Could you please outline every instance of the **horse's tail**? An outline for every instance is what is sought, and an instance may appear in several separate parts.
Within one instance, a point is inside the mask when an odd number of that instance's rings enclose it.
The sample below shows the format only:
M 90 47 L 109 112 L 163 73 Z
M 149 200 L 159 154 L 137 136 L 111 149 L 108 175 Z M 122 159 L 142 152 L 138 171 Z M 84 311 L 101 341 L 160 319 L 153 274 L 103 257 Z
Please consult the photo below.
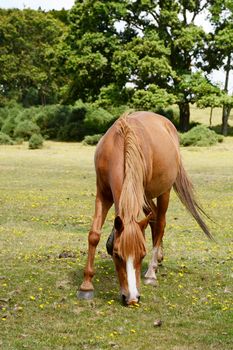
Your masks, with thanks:
M 201 216 L 201 214 L 207 216 L 205 217 L 209 218 L 208 216 L 201 207 L 198 203 L 195 197 L 193 185 L 188 177 L 186 172 L 182 164 L 181 162 L 178 174 L 175 182 L 173 186 L 174 189 L 179 198 L 183 204 L 196 221 L 206 235 L 211 239 L 213 239 L 213 237 L 204 221 L 203 220 Z

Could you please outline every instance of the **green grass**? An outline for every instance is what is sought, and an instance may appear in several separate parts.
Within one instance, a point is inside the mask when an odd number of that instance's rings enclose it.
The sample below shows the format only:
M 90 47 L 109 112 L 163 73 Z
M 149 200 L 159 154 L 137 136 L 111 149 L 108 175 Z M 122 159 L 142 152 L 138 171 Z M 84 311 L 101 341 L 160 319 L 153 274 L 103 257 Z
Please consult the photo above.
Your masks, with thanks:
M 232 349 L 233 337 L 233 289 L 232 285 L 233 273 L 232 254 L 233 250 L 232 229 L 233 194 L 233 139 L 227 138 L 224 143 L 210 148 L 195 148 L 181 149 L 184 163 L 195 185 L 204 208 L 217 223 L 208 223 L 216 239 L 216 243 L 208 241 L 173 193 L 167 217 L 167 225 L 164 243 L 165 259 L 158 275 L 159 288 L 141 285 L 141 305 L 137 308 L 124 308 L 119 301 L 119 289 L 112 262 L 105 250 L 105 243 L 112 226 L 114 215 L 112 210 L 108 216 L 96 256 L 95 299 L 89 302 L 77 300 L 76 292 L 82 280 L 83 269 L 86 259 L 87 235 L 93 215 L 95 190 L 95 177 L 93 163 L 94 147 L 73 144 L 46 142 L 43 150 L 28 150 L 26 144 L 19 146 L 0 146 L 0 348 L 5 350 L 26 349 L 40 350 L 115 349 L 203 350 L 210 349 L 219 350 Z M 143 265 L 143 271 L 150 258 L 151 241 L 149 229 L 147 235 L 148 254 Z M 162 327 L 153 327 L 154 321 L 162 319 Z

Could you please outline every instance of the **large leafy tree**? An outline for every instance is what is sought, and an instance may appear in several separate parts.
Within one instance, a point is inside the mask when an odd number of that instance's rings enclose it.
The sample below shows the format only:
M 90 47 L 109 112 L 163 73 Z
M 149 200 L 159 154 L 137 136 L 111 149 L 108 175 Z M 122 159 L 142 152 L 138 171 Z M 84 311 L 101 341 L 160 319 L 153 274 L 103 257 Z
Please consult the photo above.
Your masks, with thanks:
M 170 65 L 169 59 L 170 53 L 170 49 L 165 47 L 163 42 L 155 31 L 148 29 L 141 35 L 134 35 L 133 37 L 114 53 L 112 67 L 114 68 L 115 76 L 115 85 L 122 90 L 128 85 L 131 91 L 131 97 L 129 93 L 128 95 L 130 98 L 128 102 L 137 108 L 154 110 L 165 107 L 170 104 L 176 102 L 176 97 L 170 92 L 169 85 L 175 74 Z
M 120 39 L 118 33 L 115 23 L 123 16 L 125 7 L 124 1 L 96 1 L 92 0 L 80 1 L 77 0 L 69 14 L 70 26 L 69 32 L 61 52 L 60 57 L 65 65 L 67 73 L 70 79 L 67 85 L 64 99 L 67 102 L 72 102 L 80 98 L 84 101 L 93 101 L 97 99 L 101 88 L 110 84 L 114 80 L 113 75 L 113 69 L 111 64 L 113 55 L 120 43 Z
M 129 102 L 137 107 L 155 109 L 170 103 L 177 103 L 180 110 L 180 128 L 184 131 L 188 130 L 190 117 L 190 104 L 201 98 L 206 91 L 212 92 L 212 86 L 205 77 L 202 68 L 206 34 L 202 27 L 196 25 L 196 18 L 209 6 L 209 2 L 205 0 L 145 0 L 97 1 L 91 0 L 81 1 L 77 0 L 70 13 L 70 30 L 61 52 L 60 58 L 65 65 L 69 81 L 64 92 L 64 100 L 71 103 L 79 98 L 85 101 L 98 101 L 102 105 L 112 102 L 116 104 Z M 208 89 L 202 89 L 203 85 L 209 85 Z
M 57 63 L 56 58 L 56 49 L 65 30 L 65 26 L 48 13 L 26 9 L 22 11 L 14 9 L 15 10 L 0 10 L 0 94 L 2 102 L 12 98 L 25 105 L 38 104 L 43 104 L 55 102 L 57 98 L 59 87 L 62 83 L 61 77 L 57 72 L 56 67 Z
M 119 49 L 114 53 L 112 66 L 115 74 L 115 92 L 123 90 L 130 83 L 131 88 L 129 96 L 135 107 L 154 109 L 165 106 L 170 103 L 177 103 L 180 110 L 180 128 L 184 131 L 188 130 L 190 117 L 190 103 L 197 102 L 208 90 L 208 95 L 213 91 L 212 86 L 206 78 L 202 69 L 206 34 L 202 27 L 195 24 L 196 17 L 208 6 L 208 1 L 199 1 L 169 0 L 157 1 L 146 0 L 142 1 L 126 1 L 126 12 L 124 16 L 124 27 L 119 35 L 124 38 Z M 113 97 L 122 95 L 114 93 Z M 110 93 L 114 90 L 111 84 Z
M 149 31 L 157 33 L 159 40 L 163 42 L 163 46 L 169 50 L 169 55 L 164 54 L 169 63 L 167 66 L 167 79 L 166 89 L 175 95 L 180 111 L 180 126 L 181 130 L 185 131 L 189 128 L 190 112 L 189 103 L 195 101 L 196 97 L 196 93 L 192 88 L 193 81 L 195 81 L 195 91 L 205 78 L 202 74 L 196 74 L 195 67 L 199 61 L 199 68 L 204 46 L 204 39 L 206 34 L 202 28 L 195 24 L 195 20 L 200 13 L 208 6 L 208 2 L 195 0 L 188 1 L 184 0 L 161 0 L 153 1 L 149 0 L 139 1 L 135 1 L 129 1 L 128 10 L 127 27 L 137 28 L 139 34 L 143 35 Z M 196 83 L 198 77 L 200 80 L 200 84 Z M 148 51 L 143 54 L 148 56 Z

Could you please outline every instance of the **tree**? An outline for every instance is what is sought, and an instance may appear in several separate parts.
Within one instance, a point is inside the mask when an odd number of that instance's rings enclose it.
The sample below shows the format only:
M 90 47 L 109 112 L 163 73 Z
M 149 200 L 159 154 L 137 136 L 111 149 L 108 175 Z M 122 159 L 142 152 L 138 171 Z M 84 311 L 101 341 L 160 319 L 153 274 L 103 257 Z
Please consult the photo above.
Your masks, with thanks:
M 34 104 L 44 104 L 56 101 L 61 80 L 60 76 L 56 73 L 56 48 L 61 40 L 62 35 L 65 30 L 63 24 L 48 14 L 40 11 L 27 10 L 0 10 L 0 17 L 0 91 L 1 99 L 15 99 L 19 102 L 21 102 L 26 106 Z
M 169 64 L 170 74 L 166 75 L 168 76 L 166 88 L 177 97 L 177 101 L 180 111 L 180 127 L 182 131 L 186 131 L 189 126 L 190 114 L 189 103 L 195 100 L 192 90 L 192 85 L 187 86 L 187 82 L 192 82 L 192 77 L 195 72 L 193 68 L 200 61 L 204 46 L 203 40 L 206 35 L 203 29 L 195 24 L 195 19 L 208 5 L 208 1 L 188 1 L 184 0 L 176 1 L 172 0 L 154 1 L 146 0 L 144 1 L 130 1 L 128 7 L 129 11 L 127 21 L 127 26 L 133 29 L 136 27 L 140 34 L 144 34 L 149 30 L 157 33 L 159 40 L 163 41 L 163 46 L 169 50 Z
M 108 100 L 110 103 L 119 102 L 121 100 L 126 102 L 136 108 L 155 110 L 162 107 L 166 107 L 168 103 L 175 102 L 175 98 L 172 94 L 165 90 L 172 74 L 172 70 L 168 62 L 169 49 L 165 48 L 162 41 L 158 37 L 157 32 L 149 31 L 142 37 L 135 35 L 131 37 L 129 41 L 122 44 L 115 52 L 113 56 L 112 67 L 114 71 L 115 82 L 110 84 L 109 88 L 105 88 L 104 91 L 112 92 L 112 96 L 115 101 Z
M 214 86 L 213 85 L 211 89 L 208 89 L 209 91 L 203 94 L 197 101 L 197 105 L 199 108 L 203 108 L 210 107 L 210 114 L 209 121 L 209 125 L 212 126 L 212 122 L 213 110 L 214 108 L 222 106 L 225 100 L 226 96 L 218 87 Z
M 119 36 L 115 26 L 115 22 L 120 19 L 124 11 L 124 1 L 101 1 L 88 0 L 84 1 L 76 1 L 69 15 L 70 25 L 69 32 L 60 54 L 60 59 L 64 62 L 66 70 L 70 80 L 67 85 L 64 100 L 67 102 L 72 102 L 80 98 L 84 101 L 94 101 L 98 98 L 101 88 L 107 86 L 113 82 L 113 69 L 111 65 L 112 58 L 120 42 Z
M 129 103 L 137 107 L 152 108 L 174 102 L 178 104 L 180 112 L 180 130 L 185 131 L 189 128 L 190 112 L 189 104 L 195 102 L 203 96 L 203 84 L 208 85 L 210 91 L 212 85 L 206 79 L 202 69 L 206 34 L 203 29 L 195 24 L 196 17 L 209 6 L 209 2 L 202 0 L 164 0 L 150 1 L 152 0 L 104 1 L 85 0 L 87 1 L 76 1 L 70 13 L 70 29 L 60 55 L 61 62 L 65 65 L 69 80 L 64 90 L 64 101 L 72 103 L 79 98 L 86 102 L 98 101 L 99 106 L 105 106 L 109 104 Z
M 210 45 L 206 53 L 208 64 L 207 71 L 210 72 L 214 69 L 218 69 L 223 67 L 225 71 L 225 78 L 224 89 L 225 95 L 229 94 L 228 93 L 229 76 L 230 72 L 233 67 L 233 43 L 232 39 L 233 35 L 233 0 L 226 0 L 222 1 L 218 0 L 212 0 L 210 10 L 210 19 L 212 24 L 214 28 L 214 33 L 209 36 Z M 228 129 L 228 120 L 232 106 L 231 98 L 226 96 L 223 101 L 222 121 L 222 134 L 226 136 Z

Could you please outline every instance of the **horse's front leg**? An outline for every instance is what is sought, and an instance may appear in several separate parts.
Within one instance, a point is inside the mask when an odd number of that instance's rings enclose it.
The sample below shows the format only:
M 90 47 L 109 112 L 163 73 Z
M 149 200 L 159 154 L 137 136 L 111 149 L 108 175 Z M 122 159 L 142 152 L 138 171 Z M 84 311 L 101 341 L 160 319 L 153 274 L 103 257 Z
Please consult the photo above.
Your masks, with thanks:
M 86 266 L 84 270 L 84 279 L 81 285 L 79 290 L 78 297 L 84 299 L 89 299 L 93 297 L 94 285 L 93 287 L 92 279 L 94 275 L 94 263 L 96 248 L 99 242 L 101 233 L 101 229 L 103 225 L 107 214 L 112 204 L 111 200 L 105 198 L 101 192 L 97 190 L 96 200 L 95 207 L 95 212 L 91 229 L 88 236 L 88 254 Z
M 145 275 L 145 284 L 153 285 L 157 285 L 157 280 L 156 273 L 158 268 L 158 264 L 163 258 L 162 245 L 162 241 L 164 233 L 166 222 L 166 213 L 168 206 L 169 202 L 170 190 L 162 195 L 157 199 L 157 212 L 156 219 L 153 226 L 151 224 L 152 232 L 153 248 L 152 253 L 152 257 L 148 267 L 148 269 Z

